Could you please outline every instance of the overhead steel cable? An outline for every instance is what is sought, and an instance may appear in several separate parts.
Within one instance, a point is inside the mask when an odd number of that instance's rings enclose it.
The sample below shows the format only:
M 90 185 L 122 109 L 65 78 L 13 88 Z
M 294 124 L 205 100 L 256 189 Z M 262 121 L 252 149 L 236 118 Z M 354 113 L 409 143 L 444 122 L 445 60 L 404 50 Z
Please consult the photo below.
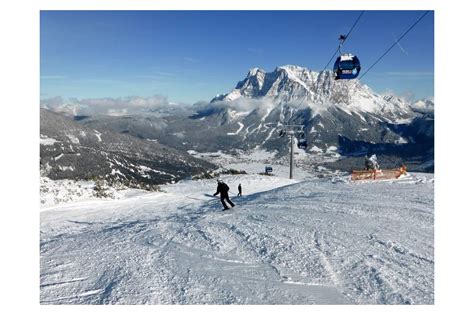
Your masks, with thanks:
M 359 21 L 363 14 L 364 14 L 365 10 L 364 11 L 363 10 L 355 21 L 347 35 L 344 35 L 344 39 L 343 39 L 334 53 L 326 65 L 323 69 L 324 70 L 325 70 L 335 56 L 337 54 L 341 47 L 344 42 L 347 41 L 348 38 L 351 33 Z
M 430 11 L 426 11 L 418 20 L 407 29 L 403 35 L 402 35 L 397 39 L 395 41 L 376 61 L 359 77 L 359 80 L 367 74 L 383 57 L 388 54 L 389 51 L 398 44 L 401 39 L 405 36 L 422 20 Z

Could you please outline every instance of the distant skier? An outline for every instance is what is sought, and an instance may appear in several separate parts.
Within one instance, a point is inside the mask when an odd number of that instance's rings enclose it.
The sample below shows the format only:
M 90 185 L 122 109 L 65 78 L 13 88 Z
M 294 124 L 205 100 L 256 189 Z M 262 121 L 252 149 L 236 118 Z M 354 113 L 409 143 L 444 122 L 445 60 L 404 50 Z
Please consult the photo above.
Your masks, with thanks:
M 368 159 L 372 162 L 373 168 L 373 169 L 378 170 L 380 169 L 380 166 L 379 166 L 376 154 L 374 154 Z
M 379 170 L 379 168 L 380 168 L 378 163 L 376 154 L 374 154 L 370 156 L 370 159 L 366 154 L 365 159 L 365 166 L 366 170 Z
M 239 182 L 238 189 L 238 195 L 236 196 L 242 196 L 242 188 L 240 183 Z
M 229 209 L 229 208 L 225 202 L 225 200 L 229 203 L 231 207 L 234 207 L 235 206 L 233 202 L 229 199 L 229 197 L 228 193 L 229 189 L 228 185 L 224 183 L 221 179 L 218 179 L 217 182 L 218 184 L 216 193 L 212 196 L 217 196 L 215 195 L 220 194 L 220 198 L 222 203 L 224 207 L 224 209 Z

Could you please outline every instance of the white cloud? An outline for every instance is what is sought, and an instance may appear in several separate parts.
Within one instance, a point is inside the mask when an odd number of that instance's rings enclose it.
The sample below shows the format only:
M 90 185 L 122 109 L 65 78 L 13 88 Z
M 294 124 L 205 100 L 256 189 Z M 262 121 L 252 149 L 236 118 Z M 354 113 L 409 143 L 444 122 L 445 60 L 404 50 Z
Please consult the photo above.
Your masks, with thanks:
M 166 97 L 158 95 L 150 97 L 140 97 L 136 96 L 117 98 L 106 98 L 70 99 L 66 100 L 61 97 L 56 97 L 40 100 L 40 106 L 49 110 L 66 114 L 73 116 L 82 115 L 108 115 L 115 116 L 133 114 L 172 106 Z
M 434 104 L 433 100 L 427 99 L 423 100 L 419 100 L 413 103 L 412 106 L 415 109 L 422 111 L 434 111 Z
M 231 108 L 237 111 L 242 112 L 248 112 L 256 110 L 261 114 L 267 113 L 267 109 L 271 109 L 275 107 L 275 103 L 269 98 L 250 99 L 248 98 L 240 97 L 235 100 L 231 101 L 218 101 L 210 103 L 204 107 L 208 108 Z

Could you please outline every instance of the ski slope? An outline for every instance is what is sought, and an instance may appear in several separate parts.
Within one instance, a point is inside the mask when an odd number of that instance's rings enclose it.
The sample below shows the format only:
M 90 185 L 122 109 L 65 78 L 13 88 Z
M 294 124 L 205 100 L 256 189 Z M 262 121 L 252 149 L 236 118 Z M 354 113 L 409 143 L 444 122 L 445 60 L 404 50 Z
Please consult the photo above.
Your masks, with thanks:
M 231 198 L 238 206 L 222 213 L 219 199 L 207 196 L 215 192 L 215 180 L 186 181 L 163 187 L 167 191 L 136 195 L 118 200 L 89 200 L 46 208 L 41 211 L 40 262 L 40 304 L 434 304 L 434 236 L 433 227 L 434 205 L 434 180 L 432 174 L 413 174 L 399 181 L 349 182 L 345 177 L 299 181 L 272 176 L 244 175 L 223 177 L 231 189 Z M 244 197 L 234 196 L 238 183 L 242 183 Z

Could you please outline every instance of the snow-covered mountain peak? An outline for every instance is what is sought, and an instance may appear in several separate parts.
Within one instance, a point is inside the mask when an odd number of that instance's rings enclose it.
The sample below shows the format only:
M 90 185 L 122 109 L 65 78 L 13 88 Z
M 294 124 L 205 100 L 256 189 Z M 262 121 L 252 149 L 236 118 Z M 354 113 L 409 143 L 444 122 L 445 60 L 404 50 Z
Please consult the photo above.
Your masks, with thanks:
M 233 90 L 227 94 L 220 95 L 211 101 L 233 102 L 239 99 L 259 100 L 264 99 L 271 102 L 275 105 L 282 105 L 295 106 L 299 108 L 308 107 L 315 113 L 327 110 L 332 107 L 337 107 L 348 112 L 362 112 L 376 114 L 381 114 L 396 120 L 401 117 L 406 118 L 411 112 L 411 104 L 404 99 L 394 96 L 383 96 L 376 93 L 358 80 L 335 80 L 331 70 L 325 70 L 318 72 L 296 65 L 285 65 L 276 67 L 273 72 L 266 72 L 259 68 L 252 68 L 245 79 L 239 82 Z
M 273 72 L 266 72 L 259 68 L 252 68 L 248 73 L 246 78 L 238 83 L 230 93 L 217 96 L 211 101 L 233 101 L 240 97 L 250 98 L 255 99 L 264 97 L 273 99 L 276 104 L 281 104 L 291 102 L 297 100 L 301 100 L 308 104 L 323 103 L 331 96 L 331 89 L 336 88 L 340 89 L 345 87 L 347 83 L 335 81 L 331 71 L 316 72 L 304 67 L 293 65 L 284 65 L 275 68 Z M 351 88 L 360 86 L 355 80 Z
M 297 76 L 304 72 L 310 72 L 310 70 L 306 68 L 300 66 L 294 65 L 282 65 L 284 66 L 279 66 L 274 70 L 277 72 L 281 72 L 283 71 L 287 73 L 297 75 Z
M 263 74 L 267 73 L 265 72 L 266 71 L 257 67 L 250 69 L 248 73 L 247 77 L 254 76 L 260 73 Z

